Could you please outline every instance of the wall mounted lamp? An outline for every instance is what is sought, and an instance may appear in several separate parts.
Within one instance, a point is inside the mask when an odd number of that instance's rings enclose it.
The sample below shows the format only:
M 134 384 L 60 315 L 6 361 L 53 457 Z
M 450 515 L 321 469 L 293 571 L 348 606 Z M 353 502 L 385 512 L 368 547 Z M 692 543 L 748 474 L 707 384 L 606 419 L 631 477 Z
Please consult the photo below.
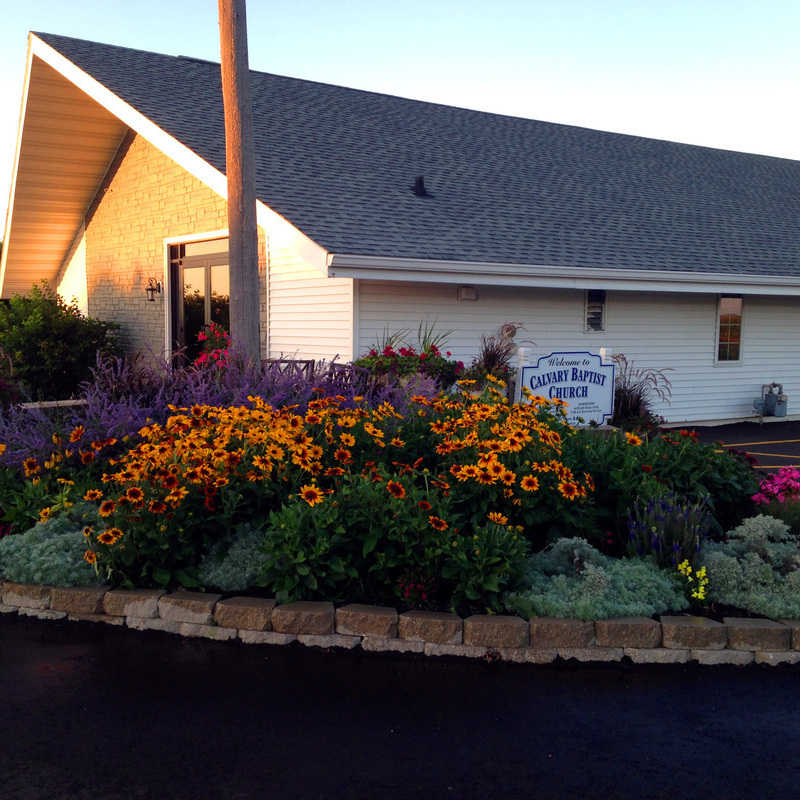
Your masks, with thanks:
M 154 303 L 156 294 L 161 294 L 162 290 L 162 283 L 154 278 L 149 278 L 145 289 L 147 296 L 147 300 Z

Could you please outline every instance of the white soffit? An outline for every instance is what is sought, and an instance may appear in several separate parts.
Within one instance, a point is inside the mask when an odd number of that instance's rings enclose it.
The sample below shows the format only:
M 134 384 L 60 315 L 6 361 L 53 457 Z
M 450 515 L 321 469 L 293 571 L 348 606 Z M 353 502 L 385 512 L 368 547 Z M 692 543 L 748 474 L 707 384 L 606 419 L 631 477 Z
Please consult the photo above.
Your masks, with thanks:
M 35 35 L 30 34 L 28 58 L 11 193 L 9 200 L 0 273 L 0 298 L 28 292 L 34 282 L 56 277 L 88 209 L 128 128 L 136 132 L 222 197 L 227 198 L 226 176 Z M 257 222 L 264 230 L 281 230 L 323 274 L 327 252 L 267 206 L 257 200 Z

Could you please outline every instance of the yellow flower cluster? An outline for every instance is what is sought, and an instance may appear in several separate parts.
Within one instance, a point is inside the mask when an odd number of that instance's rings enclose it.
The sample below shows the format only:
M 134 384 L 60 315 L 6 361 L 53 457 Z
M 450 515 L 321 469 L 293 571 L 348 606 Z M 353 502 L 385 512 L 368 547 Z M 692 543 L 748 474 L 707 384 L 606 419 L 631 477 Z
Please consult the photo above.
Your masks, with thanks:
M 707 596 L 707 588 L 709 581 L 705 565 L 694 572 L 688 559 L 677 565 L 678 572 L 685 577 L 692 590 L 691 597 L 697 600 L 705 600 Z

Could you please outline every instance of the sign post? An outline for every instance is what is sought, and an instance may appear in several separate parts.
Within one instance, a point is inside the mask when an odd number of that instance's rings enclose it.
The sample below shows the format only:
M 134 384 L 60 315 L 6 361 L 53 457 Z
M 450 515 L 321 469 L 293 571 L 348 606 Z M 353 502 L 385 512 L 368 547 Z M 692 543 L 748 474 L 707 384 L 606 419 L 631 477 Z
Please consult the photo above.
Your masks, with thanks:
M 562 400 L 566 403 L 567 420 L 570 425 L 585 425 L 593 422 L 602 426 L 613 414 L 615 364 L 604 364 L 602 356 L 585 351 L 555 352 L 540 357 L 535 365 L 520 366 L 517 392 L 519 402 L 525 402 L 523 391 L 526 387 L 533 395 Z

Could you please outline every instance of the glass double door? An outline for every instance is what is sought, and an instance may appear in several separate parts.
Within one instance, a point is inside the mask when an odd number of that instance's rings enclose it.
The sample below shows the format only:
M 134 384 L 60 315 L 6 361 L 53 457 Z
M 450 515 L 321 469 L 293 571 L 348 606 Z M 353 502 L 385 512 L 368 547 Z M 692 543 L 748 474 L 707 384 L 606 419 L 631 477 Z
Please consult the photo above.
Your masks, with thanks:
M 173 352 L 183 351 L 187 360 L 194 361 L 202 350 L 201 333 L 205 333 L 213 321 L 229 332 L 230 328 L 230 289 L 228 259 L 228 239 L 217 239 L 170 246 L 170 266 Z

